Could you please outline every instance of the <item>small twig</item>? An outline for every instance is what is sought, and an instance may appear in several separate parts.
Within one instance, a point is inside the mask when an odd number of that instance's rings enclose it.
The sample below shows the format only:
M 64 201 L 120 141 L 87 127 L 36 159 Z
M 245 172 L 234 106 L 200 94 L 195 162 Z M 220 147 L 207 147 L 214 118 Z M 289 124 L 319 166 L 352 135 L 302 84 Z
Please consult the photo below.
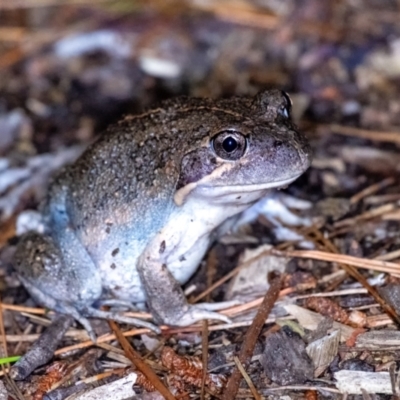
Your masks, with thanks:
M 366 326 L 369 328 L 374 328 L 378 327 L 380 328 L 384 326 L 391 325 L 393 325 L 393 319 L 391 318 L 385 313 L 386 314 L 371 315 L 367 317 L 367 321 Z M 375 304 L 371 304 L 367 306 L 363 306 L 368 309 L 375 306 L 373 305 Z M 358 306 L 357 310 L 358 309 L 362 310 L 362 308 Z
M 245 335 L 239 355 L 240 362 L 246 366 L 251 358 L 257 340 L 263 326 L 278 297 L 282 281 L 282 276 L 276 276 L 271 279 L 270 286 L 258 311 L 251 325 Z M 229 379 L 225 390 L 222 397 L 223 400 L 231 400 L 235 399 L 240 383 L 241 374 L 238 368 L 236 368 Z
M 361 138 L 373 141 L 384 142 L 388 142 L 393 143 L 400 144 L 400 136 L 399 132 L 395 132 L 375 131 L 357 128 L 346 126 L 333 124 L 327 127 L 333 133 L 348 136 Z
M 208 337 L 209 333 L 207 320 L 202 320 L 202 362 L 203 366 L 200 399 L 205 400 L 206 389 L 205 388 L 208 370 Z M 216 271 L 218 262 L 215 249 L 213 249 L 208 253 L 206 269 L 207 287 L 209 287 L 212 285 L 212 281 Z M 210 293 L 207 293 L 205 300 L 210 302 Z
M 195 7 L 212 13 L 219 19 L 228 21 L 234 23 L 265 29 L 274 29 L 280 24 L 280 18 L 275 15 L 260 12 L 260 9 L 255 8 L 244 2 L 239 5 L 231 4 L 230 3 L 228 8 L 227 5 L 220 2 L 195 2 Z
M 298 385 L 300 386 L 292 385 L 288 385 L 286 386 L 282 386 L 273 388 L 273 387 L 268 388 L 263 391 L 263 392 L 267 393 L 272 392 L 270 393 L 277 392 L 287 390 L 297 390 L 301 391 L 310 390 L 315 390 L 319 392 L 324 391 L 330 392 L 331 393 L 340 394 L 340 392 L 338 389 L 321 386 L 314 386 Z
M 376 289 L 371 285 L 369 283 L 365 277 L 353 266 L 345 263 L 338 264 L 351 276 L 364 286 L 363 287 L 367 289 L 369 293 L 382 308 L 399 327 L 400 325 L 400 316 L 396 312 L 393 307 L 386 303 L 384 299 L 380 295 Z M 321 231 L 317 230 L 315 232 L 318 238 L 324 245 L 328 250 L 338 255 L 339 251 L 333 243 L 329 239 L 325 238 Z
M 92 346 L 95 344 L 90 340 L 73 345 L 69 346 L 59 349 L 55 352 L 55 355 L 58 355 Z M 144 328 L 139 329 L 135 328 L 130 330 L 123 333 L 123 335 L 127 337 L 132 336 L 149 333 L 152 332 L 148 329 Z M 96 339 L 96 344 L 101 343 L 108 342 L 116 339 L 116 334 L 106 334 Z
M 205 297 L 214 290 L 221 285 L 234 276 L 239 273 L 239 272 L 243 267 L 243 265 L 239 265 L 236 267 L 231 271 L 223 277 L 210 286 L 191 301 L 191 303 L 197 303 L 197 302 Z M 252 261 L 254 261 L 253 258 Z
M 130 360 L 138 369 L 141 372 L 149 379 L 151 383 L 160 393 L 163 396 L 168 400 L 176 400 L 176 399 L 169 390 L 162 382 L 152 369 L 144 362 L 142 360 L 140 356 L 132 347 L 121 331 L 115 321 L 108 321 L 111 328 L 114 332 L 121 346 L 124 350 L 127 356 Z
M 396 364 L 394 363 L 392 363 L 389 368 L 389 370 L 391 385 L 393 394 L 393 398 L 394 400 L 398 400 L 399 398 L 399 394 L 398 396 L 399 391 L 397 386 L 396 385 Z
M 239 359 L 235 355 L 234 360 L 236 366 L 239 370 L 249 387 L 251 392 L 252 392 L 253 396 L 256 400 L 261 400 L 261 397 L 254 385 L 249 375 L 248 375 Z
M 368 259 L 322 251 L 314 250 L 303 250 L 283 251 L 279 251 L 272 249 L 270 251 L 272 255 L 284 257 L 289 257 L 306 258 L 324 261 L 342 263 L 365 269 L 396 274 L 400 274 L 400 264 L 392 262 Z
M 21 306 L 10 304 L 3 303 L 2 305 L 2 309 L 5 310 L 16 311 L 23 312 L 27 312 L 33 314 L 44 315 L 46 314 L 46 310 L 43 308 L 37 308 Z
M 14 27 L 0 27 L 0 42 L 15 42 L 19 43 L 25 41 L 29 38 L 33 41 L 42 41 L 44 38 L 46 42 L 55 35 L 56 31 L 52 31 L 51 29 L 40 29 L 33 32 L 21 27 Z M 0 8 L 1 10 L 1 3 Z
M 203 320 L 202 323 L 202 357 L 203 369 L 202 373 L 201 392 L 201 400 L 205 400 L 205 386 L 208 370 L 208 324 L 207 320 Z
M 397 209 L 390 212 L 386 213 L 383 215 L 382 216 L 382 220 L 387 220 L 396 221 L 400 220 L 400 210 L 398 209 Z
M 364 202 L 367 205 L 375 205 L 383 203 L 395 202 L 400 200 L 400 194 L 398 193 L 392 193 L 390 194 L 386 194 L 371 196 L 365 199 Z
M 396 204 L 390 203 L 392 204 L 385 204 L 381 206 L 374 208 L 354 217 L 345 219 L 337 222 L 334 225 L 335 229 L 347 226 L 352 225 L 360 221 L 367 220 L 393 212 L 396 208 Z
M 398 249 L 391 252 L 375 257 L 376 260 L 387 261 L 389 261 L 400 258 L 400 249 Z
M 5 331 L 4 326 L 3 313 L 2 300 L 0 296 L 0 328 L 1 340 L 3 349 L 0 353 L 1 353 L 0 356 L 3 357 L 7 357 L 8 355 L 7 347 L 7 343 Z
M 120 355 L 125 355 L 125 354 L 124 350 L 119 348 L 119 347 L 114 346 L 107 343 L 96 343 L 96 347 L 98 347 L 107 351 L 110 352 L 116 353 Z
M 5 69 L 9 67 L 22 59 L 24 55 L 21 46 L 13 46 L 11 49 L 6 52 L 3 52 L 1 57 L 0 60 L 0 69 Z
M 369 256 L 370 259 L 379 259 L 379 255 L 385 254 L 383 253 L 392 246 L 397 244 L 398 238 L 396 237 L 391 237 L 393 238 L 389 238 L 384 243 L 373 251 Z M 389 261 L 391 260 L 387 260 L 385 261 Z
M 3 367 L 2 365 L 2 372 L 4 373 L 3 377 L 4 375 L 5 380 L 9 386 L 10 387 L 11 387 L 14 393 L 12 394 L 16 396 L 18 400 L 25 400 L 25 398 L 21 391 L 14 381 L 15 380 L 11 379 L 9 375 Z
M 101 380 L 114 375 L 123 377 L 122 376 L 126 373 L 126 368 L 119 368 L 109 371 L 103 372 L 93 376 L 88 377 L 79 381 L 75 383 L 76 385 L 84 383 L 87 384 L 100 381 Z
M 41 334 L 39 338 L 17 363 L 12 366 L 10 370 L 10 376 L 16 380 L 22 380 L 29 376 L 33 370 L 42 365 L 46 364 L 53 356 L 58 345 L 71 325 L 73 321 L 72 317 L 65 315 L 59 315 L 45 331 Z
M 354 195 L 350 198 L 350 203 L 354 205 L 364 198 L 379 191 L 384 188 L 392 185 L 397 181 L 392 177 L 388 177 L 377 183 L 371 185 Z
M 6 357 L 8 356 L 7 345 L 6 337 L 5 333 L 3 315 L 1 304 L 2 304 L 1 297 L 0 299 L 0 331 L 2 338 L 1 337 L 2 343 L 2 349 L 0 352 L 0 356 L 2 357 Z M 23 396 L 12 378 L 6 373 L 10 370 L 7 371 L 6 365 L 2 364 L 0 365 L 2 373 L 5 377 L 5 379 L 9 385 L 15 393 L 18 398 L 18 399 L 23 400 Z
M 251 321 L 245 320 L 244 321 L 236 322 L 228 324 L 222 323 L 224 324 L 213 325 L 209 327 L 209 332 L 214 331 L 212 332 L 223 330 L 225 331 L 230 329 L 241 328 L 251 325 Z M 96 345 L 99 343 L 99 338 L 95 344 L 91 341 L 86 341 L 78 344 L 65 347 L 57 350 L 54 354 L 57 355 L 68 353 L 72 351 L 80 350 L 88 347 Z M 186 333 L 201 332 L 202 327 L 198 325 L 191 326 L 177 329 L 166 329 L 162 331 L 167 335 Z M 153 333 L 148 329 L 134 329 L 122 333 L 125 337 L 129 337 L 136 336 L 142 334 Z M 102 343 L 115 340 L 116 338 L 114 334 L 109 334 L 102 337 Z M 270 316 L 264 323 L 268 324 L 276 322 L 276 317 Z M 295 319 L 292 315 L 284 318 L 287 320 Z M 0 377 L 5 375 L 0 370 Z M 38 339 L 39 335 L 35 335 L 35 339 L 34 340 Z M 388 324 L 385 320 L 384 326 Z M 8 372 L 8 369 L 5 370 Z
M 313 297 L 331 297 L 346 296 L 360 294 L 366 294 L 367 290 L 364 288 L 355 288 L 351 289 L 337 290 L 328 292 L 310 293 L 302 295 L 291 297 L 291 300 L 296 300 L 305 299 Z
M 13 378 L 10 374 L 10 368 L 6 368 L 5 364 L 1 364 L 1 371 L 5 379 L 16 395 L 19 400 L 24 400 L 24 397 L 21 392 L 19 388 L 15 383 Z M 3 349 L 0 353 L 5 353 L 0 355 L 8 357 L 7 343 L 5 331 L 4 326 L 3 314 L 2 301 L 0 297 L 0 331 Z
M 0 10 L 12 10 L 20 8 L 33 8 L 54 6 L 73 5 L 91 5 L 94 3 L 105 3 L 111 0 L 95 0 L 97 1 L 89 0 L 14 0 L 9 2 L 0 2 Z
M 256 256 L 255 256 L 240 264 L 227 274 L 223 277 L 210 286 L 204 291 L 192 300 L 191 303 L 197 303 L 197 302 L 205 297 L 214 290 L 221 285 L 231 278 L 238 274 L 240 270 L 252 264 L 261 258 L 264 257 L 269 254 L 269 251 L 264 251 L 266 252 L 262 252 Z

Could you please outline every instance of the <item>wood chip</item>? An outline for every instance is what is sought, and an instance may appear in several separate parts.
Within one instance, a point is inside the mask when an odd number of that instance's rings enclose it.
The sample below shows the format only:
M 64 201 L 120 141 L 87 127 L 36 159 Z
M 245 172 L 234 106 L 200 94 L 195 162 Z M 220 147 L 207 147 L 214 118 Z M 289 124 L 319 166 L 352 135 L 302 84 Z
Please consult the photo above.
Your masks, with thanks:
M 123 400 L 131 397 L 135 395 L 135 393 L 131 386 L 136 382 L 137 376 L 135 373 L 131 373 L 123 378 L 117 380 L 108 384 L 97 387 L 96 388 L 84 393 L 76 398 L 76 400 L 107 400 L 111 399 L 116 400 Z
M 336 386 L 341 393 L 352 394 L 362 394 L 362 389 L 369 393 L 393 394 L 389 372 L 370 372 L 358 371 L 342 370 L 335 373 L 334 377 L 336 380 Z
M 376 330 L 372 331 L 366 332 L 357 336 L 356 345 L 354 346 L 369 349 L 382 349 L 385 347 L 389 347 L 400 346 L 400 331 L 388 330 Z
M 315 368 L 314 376 L 317 377 L 321 375 L 330 364 L 336 356 L 338 351 L 339 344 L 340 338 L 340 330 L 336 330 L 322 338 L 314 341 L 308 345 L 306 349 L 307 353 L 312 360 L 314 364 Z
M 321 315 L 296 305 L 292 304 L 288 305 L 283 306 L 288 313 L 297 319 L 302 327 L 313 331 L 317 329 L 320 322 L 325 318 Z M 339 329 L 341 334 L 340 341 L 343 342 L 350 338 L 355 329 L 348 326 L 341 324 L 335 321 L 333 324 L 334 329 Z

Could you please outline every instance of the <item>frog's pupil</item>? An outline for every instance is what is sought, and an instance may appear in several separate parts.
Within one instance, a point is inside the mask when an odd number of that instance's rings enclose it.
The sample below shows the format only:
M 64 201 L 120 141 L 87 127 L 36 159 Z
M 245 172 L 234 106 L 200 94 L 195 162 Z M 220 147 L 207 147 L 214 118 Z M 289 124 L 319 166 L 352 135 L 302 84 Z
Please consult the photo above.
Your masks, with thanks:
M 225 138 L 222 144 L 223 149 L 227 152 L 230 153 L 234 151 L 237 147 L 238 145 L 236 140 L 232 137 L 228 137 L 226 138 Z

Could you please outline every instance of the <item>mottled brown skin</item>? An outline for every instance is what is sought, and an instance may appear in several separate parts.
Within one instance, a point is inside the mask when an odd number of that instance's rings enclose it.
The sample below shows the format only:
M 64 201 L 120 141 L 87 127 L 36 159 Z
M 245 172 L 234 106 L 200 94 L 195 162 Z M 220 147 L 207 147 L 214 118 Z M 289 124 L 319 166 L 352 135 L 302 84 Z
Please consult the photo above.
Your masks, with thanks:
M 266 91 L 253 98 L 236 97 L 222 100 L 180 98 L 165 102 L 158 108 L 141 115 L 131 116 L 114 125 L 71 166 L 65 169 L 51 185 L 43 211 L 47 231 L 45 235 L 30 233 L 23 237 L 16 256 L 16 267 L 24 284 L 37 300 L 48 307 L 73 315 L 89 328 L 85 316 L 104 316 L 93 305 L 96 300 L 113 297 L 134 303 L 146 301 L 157 322 L 175 325 L 185 325 L 204 318 L 224 318 L 218 314 L 205 310 L 206 306 L 188 306 L 180 287 L 192 275 L 219 226 L 232 219 L 266 194 L 270 188 L 288 184 L 306 170 L 312 155 L 306 138 L 298 132 L 289 117 L 290 105 L 287 96 L 278 91 Z M 234 140 L 234 151 L 225 152 L 226 140 Z

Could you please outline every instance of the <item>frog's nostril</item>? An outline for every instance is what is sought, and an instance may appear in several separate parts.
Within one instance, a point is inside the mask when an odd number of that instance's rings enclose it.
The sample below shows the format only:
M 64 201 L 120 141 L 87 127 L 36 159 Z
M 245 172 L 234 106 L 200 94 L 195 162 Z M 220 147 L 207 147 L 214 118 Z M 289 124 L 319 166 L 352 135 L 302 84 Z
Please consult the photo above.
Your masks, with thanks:
M 275 140 L 274 143 L 274 147 L 279 147 L 283 145 L 283 142 L 279 140 Z

